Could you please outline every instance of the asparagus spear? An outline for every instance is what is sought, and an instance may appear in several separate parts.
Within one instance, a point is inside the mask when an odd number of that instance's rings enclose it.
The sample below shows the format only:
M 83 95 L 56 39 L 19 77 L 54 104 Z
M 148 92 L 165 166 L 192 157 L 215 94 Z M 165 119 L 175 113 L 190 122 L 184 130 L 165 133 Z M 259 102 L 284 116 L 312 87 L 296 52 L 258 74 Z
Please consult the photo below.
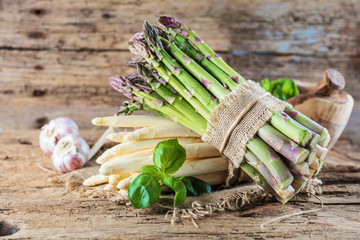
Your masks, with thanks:
M 285 109 L 285 113 L 286 113 L 295 120 L 304 126 L 320 135 L 321 136 L 319 140 L 319 142 L 321 142 L 325 140 L 329 134 L 327 129 L 322 126 L 316 122 L 309 118 L 303 114 L 290 107 L 289 107 Z
M 177 32 L 180 34 L 190 42 L 212 62 L 216 65 L 231 77 L 234 81 L 238 83 L 245 82 L 245 79 L 228 65 L 225 61 L 208 46 L 196 33 L 175 19 L 171 17 L 163 16 L 158 17 L 158 22 L 162 25 L 167 28 L 170 34 L 175 37 Z
M 309 174 L 309 164 L 307 162 L 303 162 L 299 164 L 295 164 L 292 162 L 284 158 L 284 162 L 287 167 L 291 172 L 301 175 L 305 175 Z
M 285 189 L 290 185 L 293 180 L 293 177 L 280 158 L 266 143 L 262 141 L 259 137 L 256 136 L 249 140 L 246 146 L 262 161 L 273 176 L 278 185 L 280 189 Z
M 266 167 L 265 164 L 260 161 L 251 151 L 247 150 L 245 154 L 245 157 L 248 163 L 258 171 L 265 180 L 270 187 L 274 189 L 276 193 L 280 196 L 283 196 L 288 197 L 288 195 L 285 195 L 288 193 L 287 188 L 284 190 L 280 189 L 277 183 L 274 178 L 270 172 Z
M 320 159 L 321 160 L 322 160 L 326 157 L 328 150 L 327 148 L 324 148 L 318 145 L 317 144 L 314 148 L 315 151 L 316 149 L 316 157 Z
M 231 91 L 235 89 L 237 85 L 237 83 L 235 83 L 233 79 L 232 79 L 216 65 L 206 58 L 207 57 L 200 52 L 184 38 L 179 34 L 175 34 L 175 44 L 187 55 L 191 58 L 198 62 L 203 68 L 211 74 L 219 81 L 225 84 L 226 88 L 230 89 Z
M 285 135 L 299 144 L 303 147 L 307 145 L 307 144 L 311 138 L 311 133 L 306 129 L 302 128 L 298 125 L 296 124 L 294 120 L 284 113 L 273 112 L 273 115 L 270 120 L 271 125 L 273 126 Z
M 306 185 L 306 184 L 308 180 L 306 177 L 295 173 L 293 173 L 294 179 L 293 184 L 292 182 L 292 187 L 294 188 L 296 193 L 300 192 Z
M 301 163 L 301 162 L 305 161 L 309 154 L 309 151 L 301 147 L 297 144 L 281 133 L 269 124 L 266 124 L 258 130 L 258 136 L 273 148 L 273 149 L 281 154 L 289 160 L 297 164 Z
M 285 203 L 289 200 L 290 200 L 293 195 L 295 191 L 293 187 L 291 186 L 290 186 L 281 193 L 281 195 L 275 192 L 275 190 L 268 184 L 264 178 L 258 171 L 245 161 L 241 164 L 241 169 L 255 182 L 262 187 L 267 191 L 279 201 L 283 203 Z
M 133 116 L 119 116 L 99 117 L 95 118 L 92 120 L 92 124 L 99 126 L 123 127 L 146 127 L 160 125 L 164 126 L 167 125 L 172 125 L 175 123 L 172 121 L 159 116 L 139 115 L 135 115 Z
M 198 81 L 202 83 L 202 85 L 216 97 L 220 99 L 225 96 L 228 92 L 224 88 L 217 79 L 216 79 L 191 58 L 189 57 L 183 52 L 170 42 L 164 38 L 160 37 L 160 41 L 161 40 L 166 50 L 190 73 L 197 78 Z
M 310 150 L 310 153 L 307 159 L 307 163 L 310 165 L 312 164 L 315 159 L 317 155 L 317 149 L 313 148 L 308 149 Z
M 128 133 L 123 136 L 123 141 L 136 141 L 148 139 L 170 138 L 174 138 L 195 137 L 200 138 L 200 135 L 199 135 L 184 127 L 180 125 L 176 124 L 172 125 L 166 126 L 159 126 L 142 128 L 138 129 L 133 132 Z

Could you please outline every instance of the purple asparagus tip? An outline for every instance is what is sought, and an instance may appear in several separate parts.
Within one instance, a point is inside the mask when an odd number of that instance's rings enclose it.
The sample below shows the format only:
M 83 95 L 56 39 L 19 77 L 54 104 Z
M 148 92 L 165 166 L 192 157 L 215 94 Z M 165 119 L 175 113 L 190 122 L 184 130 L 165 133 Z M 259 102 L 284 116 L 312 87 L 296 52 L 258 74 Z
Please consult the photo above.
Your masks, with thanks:
M 171 104 L 174 102 L 175 98 L 176 97 L 166 97 L 165 99 Z
M 282 112 L 281 113 L 282 117 L 283 115 L 283 119 L 285 122 L 289 120 L 289 116 L 286 114 Z
M 122 93 L 125 92 L 122 88 L 122 80 L 121 80 L 119 75 L 116 75 L 109 77 L 109 79 L 108 79 L 111 86 L 117 91 Z
M 270 156 L 270 160 L 273 160 L 278 158 L 277 154 L 272 150 L 272 149 L 268 148 L 269 156 Z
M 194 37 L 195 43 L 198 44 L 202 42 L 204 40 L 200 39 L 202 38 Z
M 298 112 L 296 111 L 288 110 L 286 111 L 288 115 L 292 118 L 295 118 L 298 114 Z
M 238 83 L 239 81 L 239 77 L 237 76 L 230 76 L 230 77 L 234 82 Z
M 177 122 L 177 117 L 168 116 L 175 122 Z
M 211 60 L 211 56 L 209 55 L 205 57 L 209 60 Z
M 139 97 L 133 96 L 133 99 L 141 103 L 143 103 L 143 97 Z
M 175 19 L 175 18 L 167 16 L 161 16 L 157 18 L 158 23 L 162 25 L 167 28 L 172 28 L 174 29 L 179 28 L 183 25 Z
M 161 107 L 163 105 L 163 101 L 161 100 L 151 100 L 151 102 L 153 102 L 157 107 Z
M 213 84 L 209 81 L 203 78 L 201 78 L 202 82 L 202 83 L 205 87 L 207 89 Z
M 220 59 L 221 57 L 216 53 L 214 53 L 214 55 L 215 57 Z
M 190 63 L 192 59 L 188 57 L 185 55 L 184 54 L 183 59 L 184 63 L 186 64 Z
M 184 29 L 181 30 L 181 34 L 185 39 L 188 35 L 189 33 L 190 32 Z
M 172 66 L 173 69 L 176 75 L 178 75 L 182 69 L 182 68 L 176 66 Z

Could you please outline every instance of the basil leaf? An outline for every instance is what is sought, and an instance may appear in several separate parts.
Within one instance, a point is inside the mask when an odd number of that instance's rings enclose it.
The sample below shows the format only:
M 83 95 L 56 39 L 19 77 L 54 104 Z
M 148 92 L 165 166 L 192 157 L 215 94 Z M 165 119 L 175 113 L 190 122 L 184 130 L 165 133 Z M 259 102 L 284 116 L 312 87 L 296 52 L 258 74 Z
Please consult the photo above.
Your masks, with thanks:
M 264 79 L 261 81 L 261 85 L 264 90 L 268 92 L 272 91 L 271 90 L 271 84 L 269 80 L 270 79 Z
M 160 172 L 164 173 L 169 174 L 175 173 L 183 164 L 185 160 L 186 156 L 186 152 L 184 148 L 178 143 L 177 139 L 169 139 L 171 140 L 166 140 L 158 143 L 154 150 L 153 157 L 154 165 L 158 168 Z
M 198 196 L 206 193 L 210 193 L 211 191 L 211 187 L 209 184 L 202 180 L 194 177 L 188 176 L 190 177 L 184 177 L 182 180 L 182 181 L 185 185 L 187 190 L 187 195 L 190 196 Z
M 130 184 L 128 189 L 128 193 L 129 199 L 132 205 L 136 208 L 145 208 L 158 201 L 161 191 L 161 187 L 159 181 L 154 178 L 154 177 L 147 173 L 142 173 L 133 179 L 133 180 Z
M 174 204 L 175 207 L 179 205 L 184 202 L 185 202 L 186 198 L 186 188 L 184 183 L 178 179 L 174 177 L 170 176 L 166 176 L 165 178 L 161 180 L 164 184 L 173 189 L 175 193 Z
M 159 181 L 165 177 L 166 175 L 163 173 L 159 172 L 158 168 L 156 166 L 152 165 L 144 165 L 144 166 L 140 168 L 140 171 L 144 173 L 148 173 L 149 174 L 155 178 Z
M 294 81 L 288 78 L 279 78 L 270 82 L 268 79 L 264 79 L 261 81 L 261 85 L 263 89 L 273 94 L 273 95 L 281 100 L 286 100 L 292 97 L 299 95 L 299 91 Z

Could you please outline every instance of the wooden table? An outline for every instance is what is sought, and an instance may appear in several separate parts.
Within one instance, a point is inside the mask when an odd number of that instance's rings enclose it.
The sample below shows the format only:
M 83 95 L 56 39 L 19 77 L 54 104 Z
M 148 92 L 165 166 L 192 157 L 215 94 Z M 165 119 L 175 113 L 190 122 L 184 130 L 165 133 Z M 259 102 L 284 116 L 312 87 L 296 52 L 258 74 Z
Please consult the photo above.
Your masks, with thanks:
M 75 194 L 67 192 L 62 184 L 51 183 L 47 182 L 48 173 L 40 169 L 37 164 L 46 167 L 51 166 L 51 160 L 40 152 L 37 140 L 39 131 L 35 130 L 9 130 L 0 135 L 0 168 L 3 172 L 0 176 L 0 234 L 9 228 L 9 224 L 18 227 L 18 232 L 5 238 L 25 239 L 29 238 L 48 239 L 70 238 L 75 239 L 91 238 L 102 239 L 163 239 L 176 238 L 188 239 L 192 238 L 199 239 L 256 239 L 289 237 L 297 239 L 334 239 L 357 238 L 360 233 L 360 152 L 354 151 L 354 147 L 345 139 L 340 140 L 335 150 L 330 153 L 326 159 L 325 169 L 320 173 L 319 178 L 325 183 L 322 187 L 323 194 L 319 196 L 324 204 L 324 209 L 319 212 L 297 216 L 267 225 L 263 228 L 259 228 L 261 224 L 270 219 L 286 214 L 311 209 L 320 209 L 320 202 L 313 197 L 306 200 L 294 200 L 283 206 L 279 203 L 274 201 L 235 212 L 224 212 L 212 217 L 196 221 L 200 228 L 196 228 L 189 219 L 171 226 L 169 218 L 165 219 L 163 213 L 145 213 L 141 211 L 133 211 L 132 206 L 116 205 L 108 200 L 77 198 Z M 82 135 L 87 137 L 91 131 L 82 131 Z
M 295 0 L 224 0 L 182 0 L 177 2 L 160 0 L 126 1 L 105 0 L 101 1 L 1 0 L 0 5 L 0 127 L 3 132 L 0 136 L 0 233 L 19 231 L 4 238 L 57 238 L 100 238 L 163 239 L 167 238 L 230 239 L 245 238 L 254 239 L 290 237 L 301 239 L 332 239 L 355 238 L 359 236 L 360 174 L 359 146 L 360 142 L 360 31 L 360 5 L 358 0 Z M 127 206 L 118 206 L 106 200 L 92 199 L 79 199 L 67 192 L 63 185 L 47 182 L 48 173 L 40 169 L 37 165 L 50 166 L 50 160 L 40 152 L 37 141 L 40 126 L 50 119 L 60 116 L 69 116 L 77 122 L 83 136 L 90 136 L 91 119 L 97 116 L 112 115 L 124 98 L 110 88 L 106 78 L 114 74 L 127 74 L 134 70 L 124 66 L 131 56 L 126 47 L 126 42 L 132 34 L 140 30 L 145 18 L 155 22 L 154 15 L 173 15 L 189 25 L 238 71 L 245 77 L 256 80 L 286 77 L 308 81 L 319 81 L 324 70 L 330 67 L 335 68 L 343 74 L 347 82 L 346 89 L 355 99 L 354 111 L 343 137 L 326 159 L 325 168 L 319 177 L 324 181 L 322 200 L 325 206 L 323 211 L 294 217 L 260 228 L 261 223 L 278 216 L 303 210 L 320 208 L 319 201 L 315 198 L 293 201 L 283 206 L 276 202 L 269 202 L 261 206 L 236 212 L 226 212 L 197 222 L 200 228 L 195 228 L 191 222 L 186 221 L 172 226 L 163 214 L 135 213 Z

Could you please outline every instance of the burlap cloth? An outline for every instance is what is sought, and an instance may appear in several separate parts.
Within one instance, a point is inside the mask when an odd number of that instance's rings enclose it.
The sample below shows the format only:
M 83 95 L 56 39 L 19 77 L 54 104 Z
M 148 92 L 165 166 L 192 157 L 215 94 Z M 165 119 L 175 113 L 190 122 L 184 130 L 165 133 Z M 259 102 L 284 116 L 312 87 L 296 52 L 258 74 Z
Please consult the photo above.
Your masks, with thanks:
M 280 111 L 290 105 L 270 95 L 254 82 L 249 80 L 238 87 L 221 100 L 220 103 L 212 113 L 210 122 L 208 126 L 207 133 L 202 137 L 203 141 L 207 142 L 219 149 L 229 160 L 229 176 L 225 185 L 232 188 L 219 188 L 209 194 L 205 194 L 197 197 L 187 197 L 186 202 L 174 209 L 173 207 L 173 195 L 162 195 L 158 203 L 154 204 L 144 211 L 151 211 L 172 213 L 172 222 L 176 218 L 189 218 L 192 220 L 201 218 L 227 210 L 239 210 L 246 206 L 252 206 L 263 203 L 272 199 L 271 195 L 254 183 L 239 183 L 240 169 L 240 165 L 243 159 L 247 141 L 251 139 L 256 133 L 258 129 L 266 123 L 272 117 L 272 111 Z M 82 169 L 65 174 L 53 176 L 49 181 L 64 183 L 68 191 L 72 192 L 82 197 L 108 199 L 117 204 L 129 204 L 127 193 L 120 193 L 117 191 L 103 191 L 104 186 L 90 187 L 86 187 L 81 184 L 87 178 L 98 173 L 99 166 L 93 160 Z M 322 190 L 317 188 L 320 182 L 314 181 L 309 181 L 306 191 L 315 193 Z

